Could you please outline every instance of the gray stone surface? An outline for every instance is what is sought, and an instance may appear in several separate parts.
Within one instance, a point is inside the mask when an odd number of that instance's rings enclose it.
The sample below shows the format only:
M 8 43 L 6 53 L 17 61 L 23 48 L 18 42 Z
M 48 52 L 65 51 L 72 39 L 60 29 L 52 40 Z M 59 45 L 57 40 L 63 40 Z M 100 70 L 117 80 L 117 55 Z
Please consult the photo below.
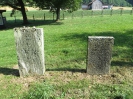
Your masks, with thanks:
M 113 37 L 101 36 L 89 36 L 88 39 L 88 53 L 87 68 L 87 73 L 93 75 L 104 74 L 108 74 L 110 69 L 111 62 L 112 52 L 112 47 L 114 43 L 114 39 Z
M 25 27 L 27 28 L 23 27 L 25 28 L 14 28 L 14 33 L 16 45 L 17 56 L 18 58 L 18 63 L 20 76 L 37 75 L 43 75 L 45 71 L 45 67 L 44 63 L 45 65 L 44 56 L 44 38 L 43 29 L 41 28 L 31 28 Z

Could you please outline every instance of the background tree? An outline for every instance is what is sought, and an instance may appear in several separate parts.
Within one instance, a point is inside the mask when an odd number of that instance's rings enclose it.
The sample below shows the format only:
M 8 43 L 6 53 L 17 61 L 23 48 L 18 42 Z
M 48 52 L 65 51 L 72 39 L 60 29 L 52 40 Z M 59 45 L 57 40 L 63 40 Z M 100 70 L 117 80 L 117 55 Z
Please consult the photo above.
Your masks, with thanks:
M 23 19 L 23 24 L 27 24 L 28 22 L 28 21 L 25 9 L 25 4 L 26 2 L 30 2 L 33 0 L 0 0 L 0 4 L 3 6 L 9 6 L 16 10 L 17 10 L 21 11 Z
M 60 18 L 60 10 L 61 8 L 65 9 L 69 9 L 69 11 L 72 11 L 70 12 L 77 10 L 79 8 L 81 8 L 81 4 L 82 0 L 32 0 L 36 2 L 36 6 L 37 6 L 43 9 L 43 8 L 48 7 L 54 8 L 56 15 L 56 20 L 59 20 Z
M 84 4 L 86 4 L 93 1 L 91 0 L 83 0 L 82 3 Z
M 88 3 L 92 1 L 93 0 L 0 0 L 0 4 L 4 6 L 5 4 L 5 6 L 9 6 L 13 8 L 14 9 L 21 11 L 23 19 L 23 24 L 27 24 L 28 22 L 28 21 L 25 9 L 25 5 L 28 4 L 28 6 L 32 6 L 36 5 L 38 7 L 42 8 L 42 9 L 46 7 L 53 8 L 54 8 L 56 15 L 57 15 L 56 20 L 59 20 L 60 18 L 60 11 L 61 7 L 63 9 L 69 9 L 70 12 L 77 10 L 79 8 L 81 8 L 81 3 Z M 133 0 L 100 0 L 105 4 L 113 4 L 115 6 L 133 6 Z
M 133 6 L 133 0 L 126 0 L 127 2 Z
M 113 4 L 115 6 L 129 6 L 133 5 L 133 0 L 100 0 L 105 4 Z M 82 3 L 85 4 L 89 3 L 90 2 L 94 0 L 82 0 Z
M 133 0 L 100 0 L 105 4 L 113 4 L 115 6 L 129 6 L 133 5 Z

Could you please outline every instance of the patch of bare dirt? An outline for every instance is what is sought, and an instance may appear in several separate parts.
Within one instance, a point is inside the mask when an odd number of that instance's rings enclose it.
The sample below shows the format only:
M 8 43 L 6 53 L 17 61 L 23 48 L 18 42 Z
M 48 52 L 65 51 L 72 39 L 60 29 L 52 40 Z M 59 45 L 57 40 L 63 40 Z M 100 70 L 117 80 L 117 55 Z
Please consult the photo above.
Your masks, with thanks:
M 28 89 L 31 83 L 34 83 L 39 81 L 40 82 L 50 81 L 51 83 L 52 84 L 57 85 L 66 84 L 72 81 L 76 81 L 87 80 L 95 84 L 95 83 L 104 84 L 122 84 L 126 82 L 131 83 L 133 83 L 132 80 L 133 82 L 133 67 L 120 67 L 122 68 L 117 68 L 115 71 L 113 70 L 110 71 L 110 74 L 106 75 L 89 75 L 86 73 L 79 72 L 65 71 L 46 71 L 44 75 L 42 76 L 37 76 L 21 77 L 17 77 L 13 79 L 12 78 L 12 83 L 17 83 L 22 84 L 24 89 Z M 12 68 L 18 69 L 18 66 L 16 65 Z
M 45 78 L 52 81 L 50 82 L 53 82 L 55 84 L 62 84 L 63 81 L 63 84 L 70 83 L 68 82 L 75 81 L 88 80 L 92 82 L 93 83 L 107 84 L 110 83 L 108 84 L 118 83 L 122 83 L 122 82 L 124 79 L 122 76 L 116 73 L 105 75 L 89 75 L 85 73 L 80 73 L 76 72 L 74 73 L 67 71 L 66 72 L 62 71 L 58 72 L 52 71 L 52 72 L 50 71 L 48 72 L 46 72 L 44 76 L 47 77 Z

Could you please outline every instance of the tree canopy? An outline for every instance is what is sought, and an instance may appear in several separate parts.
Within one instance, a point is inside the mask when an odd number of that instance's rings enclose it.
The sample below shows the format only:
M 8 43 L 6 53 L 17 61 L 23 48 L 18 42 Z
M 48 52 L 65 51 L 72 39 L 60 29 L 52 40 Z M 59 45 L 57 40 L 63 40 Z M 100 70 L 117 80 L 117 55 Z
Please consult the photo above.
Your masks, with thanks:
M 21 11 L 23 18 L 23 23 L 25 24 L 29 23 L 28 22 L 27 16 L 25 10 L 25 5 L 28 4 L 28 6 L 32 6 L 34 5 L 38 7 L 43 9 L 46 8 L 46 7 L 51 9 L 52 11 L 53 9 L 56 14 L 56 20 L 59 20 L 60 18 L 60 10 L 63 9 L 67 9 L 71 12 L 76 10 L 81 7 L 81 3 L 88 3 L 92 1 L 93 0 L 0 0 L 0 4 L 4 6 L 4 5 L 9 6 L 17 10 Z M 133 6 L 133 0 L 100 0 L 105 4 L 111 4 L 115 6 Z
M 27 24 L 28 22 L 27 16 L 25 10 L 25 3 L 31 0 L 0 0 L 0 4 L 4 6 L 9 6 L 16 10 L 17 10 L 21 11 L 23 18 L 23 24 Z
M 83 0 L 0 0 L 0 4 L 2 5 L 6 5 L 11 7 L 17 10 L 21 11 L 23 18 L 23 23 L 26 24 L 28 23 L 27 16 L 25 10 L 25 5 L 27 4 L 31 6 L 35 5 L 36 6 L 43 9 L 43 8 L 48 7 L 52 9 L 53 10 L 54 8 L 54 11 L 56 14 L 57 15 L 56 20 L 59 20 L 60 18 L 60 9 L 69 9 L 70 12 L 71 10 L 71 12 L 76 10 L 81 7 L 80 4 L 81 6 L 81 1 Z

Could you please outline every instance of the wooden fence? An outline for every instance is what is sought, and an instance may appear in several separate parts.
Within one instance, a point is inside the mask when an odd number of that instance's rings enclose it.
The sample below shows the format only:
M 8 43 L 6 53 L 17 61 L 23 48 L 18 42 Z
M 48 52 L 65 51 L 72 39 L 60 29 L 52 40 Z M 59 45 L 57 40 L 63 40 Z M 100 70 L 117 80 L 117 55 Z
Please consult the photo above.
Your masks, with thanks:
M 133 13 L 133 8 L 130 10 L 125 10 L 122 8 L 117 9 L 119 10 L 100 10 L 96 11 L 90 10 L 81 10 L 75 11 L 71 13 L 70 13 L 66 11 L 61 11 L 60 16 L 60 18 L 64 20 L 65 19 L 70 18 L 74 19 L 75 18 L 80 18 L 92 16 L 102 16 L 106 15 L 110 16 L 117 15 L 121 15 L 128 14 L 132 15 Z M 27 14 L 28 19 L 31 20 L 35 21 L 38 20 L 55 20 L 56 18 L 56 14 L 48 11 L 42 10 L 40 11 L 30 11 L 26 12 Z M 10 17 L 10 18 L 7 16 L 9 16 L 10 13 L 8 12 L 9 13 L 5 13 L 4 16 L 7 17 L 7 20 L 9 19 L 8 18 L 9 18 L 10 20 L 14 20 L 16 23 L 18 20 L 22 20 L 22 16 L 20 12 L 15 13 L 13 17 Z

